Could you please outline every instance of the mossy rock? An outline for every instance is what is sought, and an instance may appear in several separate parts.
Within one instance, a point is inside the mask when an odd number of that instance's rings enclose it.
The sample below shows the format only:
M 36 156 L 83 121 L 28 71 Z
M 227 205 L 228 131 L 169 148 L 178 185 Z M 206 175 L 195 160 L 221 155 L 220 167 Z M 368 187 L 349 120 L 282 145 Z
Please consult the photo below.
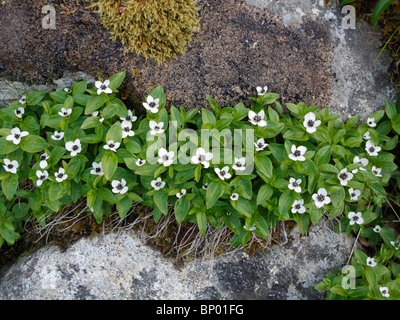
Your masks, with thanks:
M 128 1 L 112 0 L 92 0 L 92 8 L 100 15 L 104 27 L 108 29 L 112 35 L 113 40 L 120 41 L 126 46 L 126 52 L 132 52 L 144 56 L 146 59 L 153 58 L 159 63 L 172 58 L 185 51 L 185 46 L 191 39 L 194 32 L 198 31 L 199 27 L 199 22 L 195 0 L 132 0 Z

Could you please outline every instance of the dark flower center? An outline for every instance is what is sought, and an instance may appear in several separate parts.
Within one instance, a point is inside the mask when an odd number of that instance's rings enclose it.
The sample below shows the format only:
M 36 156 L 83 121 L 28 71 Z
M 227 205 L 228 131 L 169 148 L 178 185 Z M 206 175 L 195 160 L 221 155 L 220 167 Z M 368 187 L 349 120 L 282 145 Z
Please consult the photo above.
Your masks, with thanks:
M 258 115 L 255 115 L 257 116 L 254 116 L 254 120 L 255 122 L 259 122 L 263 119 Z
M 20 110 L 16 110 L 16 114 L 20 114 L 22 112 Z
M 41 175 L 39 179 L 42 180 L 44 180 L 46 177 L 47 176 Z
M 356 197 L 356 194 L 355 193 L 351 193 L 351 197 Z
M 117 187 L 118 190 L 122 190 L 123 189 L 123 185 L 121 184 L 120 183 Z
M 75 144 L 72 148 L 75 152 L 77 150 L 80 148 L 76 145 Z
M 104 90 L 107 89 L 107 86 L 103 84 L 103 85 L 100 86 L 100 89 Z
M 375 150 L 375 148 L 374 147 L 370 147 L 369 150 L 370 152 L 374 152 Z
M 17 140 L 18 139 L 20 138 L 20 134 L 14 134 L 14 136 Z
M 301 154 L 302 153 L 298 150 L 294 150 L 296 151 L 292 154 L 296 157 L 299 157 Z
M 8 169 L 12 169 L 14 166 L 11 164 L 9 164 L 7 165 Z
M 130 130 L 130 128 L 129 127 L 125 127 L 124 130 L 125 132 L 129 132 Z
M 298 187 L 299 186 L 297 182 L 295 180 L 292 184 L 293 187 Z
M 353 216 L 352 219 L 354 221 L 358 221 L 359 219 L 359 217 L 357 216 Z
M 238 162 L 237 161 L 235 165 L 238 167 L 242 167 L 242 163 Z
M 224 171 L 220 171 L 220 175 L 223 176 L 225 176 L 226 172 Z
M 345 180 L 346 180 L 348 176 L 346 173 L 342 173 L 339 175 L 340 179 Z
M 55 135 L 55 138 L 59 139 L 60 137 L 60 135 Z
M 150 102 L 149 105 L 151 108 L 155 107 L 156 103 L 155 105 L 155 102 Z
M 62 177 L 63 179 L 64 174 L 62 173 L 58 173 L 57 177 L 61 179 Z
M 45 155 L 41 155 L 40 158 L 40 160 L 46 160 L 46 156 Z
M 158 187 L 162 186 L 161 185 L 161 182 L 158 181 L 154 184 Z
M 314 121 L 313 120 L 309 120 L 307 123 L 307 124 L 309 127 L 313 127 L 314 125 Z
M 198 159 L 200 162 L 204 162 L 206 160 L 204 155 L 199 155 Z
M 265 145 L 261 142 L 259 142 L 257 146 L 259 147 L 257 148 L 261 148 Z
M 317 199 L 319 202 L 323 202 L 325 200 L 325 196 L 321 194 L 320 193 L 317 197 Z
M 110 145 L 109 143 L 109 146 L 110 148 L 114 148 L 115 146 L 115 145 L 111 143 Z
M 101 172 L 101 168 L 99 167 L 98 166 L 95 170 L 96 174 L 97 173 Z
M 162 158 L 164 161 L 169 160 L 169 156 L 168 155 L 164 155 Z
M 295 209 L 300 209 L 301 207 L 301 205 L 300 204 L 296 204 L 295 207 Z
M 127 121 L 131 121 L 132 119 L 133 118 L 129 115 L 125 118 Z

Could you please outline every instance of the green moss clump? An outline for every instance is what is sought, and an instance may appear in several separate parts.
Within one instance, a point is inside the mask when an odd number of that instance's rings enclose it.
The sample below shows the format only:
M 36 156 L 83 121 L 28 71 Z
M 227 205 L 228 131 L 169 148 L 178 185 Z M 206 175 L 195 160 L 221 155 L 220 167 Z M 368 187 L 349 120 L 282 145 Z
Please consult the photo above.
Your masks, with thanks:
M 185 46 L 192 38 L 193 33 L 199 29 L 199 22 L 195 0 L 127 0 L 123 1 L 117 0 L 92 0 L 92 6 L 96 12 L 100 15 L 104 27 L 108 29 L 112 35 L 112 40 L 121 41 L 126 47 L 126 52 L 133 52 L 137 54 L 142 55 L 147 59 L 154 58 L 159 64 L 168 59 L 173 58 L 179 54 L 185 52 Z

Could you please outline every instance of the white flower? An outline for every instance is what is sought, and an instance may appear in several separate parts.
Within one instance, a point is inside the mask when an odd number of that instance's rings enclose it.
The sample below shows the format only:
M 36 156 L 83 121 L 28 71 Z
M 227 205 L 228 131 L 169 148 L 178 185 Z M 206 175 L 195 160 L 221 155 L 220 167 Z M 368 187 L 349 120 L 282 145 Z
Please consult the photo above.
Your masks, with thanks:
M 149 124 L 151 131 L 151 135 L 154 135 L 159 134 L 164 132 L 164 129 L 161 128 L 165 125 L 164 124 L 163 122 L 158 123 L 154 122 L 156 121 L 150 120 Z
M 171 165 L 173 162 L 174 152 L 172 151 L 168 152 L 165 148 L 160 148 L 159 152 L 158 153 L 159 157 L 158 162 L 166 167 Z
M 130 121 L 124 120 L 121 125 L 122 131 L 122 138 L 125 138 L 129 136 L 131 137 L 135 135 L 134 131 L 131 130 L 132 126 L 132 122 Z
M 112 140 L 108 140 L 106 145 L 103 146 L 104 149 L 114 151 L 112 152 L 116 152 L 116 149 L 119 148 L 120 144 L 119 142 L 115 142 Z
M 264 110 L 261 110 L 257 115 L 254 111 L 250 110 L 248 114 L 249 121 L 254 125 L 257 125 L 263 127 L 267 126 L 267 122 L 264 120 L 265 114 Z
M 24 104 L 26 103 L 26 96 L 24 95 L 20 98 L 19 103 Z
M 136 162 L 136 163 L 137 166 L 141 166 L 145 164 L 146 162 L 146 160 L 143 160 L 139 158 Z
M 176 197 L 180 199 L 180 198 L 184 197 L 186 193 L 186 189 L 181 189 L 181 191 L 177 193 L 176 192 Z
M 158 112 L 159 102 L 159 98 L 154 99 L 152 96 L 148 96 L 146 100 L 147 101 L 143 103 L 143 106 L 152 113 L 156 113 Z
M 366 148 L 365 149 L 371 157 L 372 156 L 378 156 L 378 153 L 381 149 L 381 147 L 377 146 L 370 140 L 368 140 L 366 144 Z
M 375 119 L 373 118 L 368 118 L 367 121 L 368 126 L 372 127 L 376 127 Z
M 383 297 L 389 298 L 390 296 L 388 287 L 380 287 L 379 289 Z
M 358 200 L 359 196 L 360 198 L 361 192 L 360 190 L 354 190 L 353 188 L 349 188 L 348 193 L 349 191 L 350 199 L 351 200 Z
M 381 171 L 383 170 L 380 168 L 376 168 L 374 165 L 371 170 L 372 170 L 372 172 L 376 175 L 374 176 L 381 177 L 382 177 Z
M 124 194 L 128 191 L 128 187 L 126 185 L 126 180 L 122 178 L 121 181 L 115 180 L 112 181 L 111 184 L 113 188 L 112 191 L 113 193 L 117 193 Z
M 232 193 L 230 197 L 231 200 L 234 201 L 235 201 L 239 199 L 239 194 L 237 193 Z
M 331 201 L 330 197 L 328 195 L 327 197 L 327 192 L 325 188 L 320 188 L 317 193 L 312 195 L 312 198 L 315 202 L 316 207 L 319 208 L 323 207 L 325 204 L 329 204 Z
M 233 166 L 232 165 L 232 169 L 239 171 L 244 171 L 246 169 L 245 164 L 245 158 L 243 157 L 241 158 L 235 158 L 235 162 Z
M 165 182 L 160 179 L 162 178 L 158 177 L 156 180 L 152 180 L 151 182 L 151 186 L 156 190 L 160 190 L 161 189 L 165 186 Z
M 231 178 L 231 174 L 229 172 L 229 167 L 227 166 L 223 167 L 222 169 L 216 168 L 214 170 L 217 174 L 221 180 L 223 180 Z
M 381 232 L 382 228 L 380 225 L 376 225 L 373 229 L 374 232 L 379 233 Z
M 82 148 L 81 149 L 81 144 L 79 139 L 74 140 L 76 141 L 70 141 L 65 144 L 65 148 L 69 151 L 71 152 L 71 156 L 73 157 L 77 155 L 77 154 L 81 152 Z
M 201 147 L 197 149 L 194 156 L 192 156 L 191 161 L 191 162 L 195 164 L 199 164 L 199 163 L 203 164 L 204 168 L 208 168 L 210 164 L 209 164 L 208 160 L 209 161 L 213 158 L 213 154 L 211 152 L 207 152 Z
M 353 163 L 360 163 L 364 166 L 363 167 L 357 168 L 353 170 L 352 169 L 352 173 L 357 173 L 360 168 L 361 171 L 365 171 L 366 169 L 362 168 L 368 165 L 369 161 L 369 160 L 365 158 L 361 158 L 361 159 L 357 156 L 356 155 L 353 159 Z
M 364 223 L 364 219 L 362 217 L 362 213 L 360 212 L 350 212 L 348 213 L 348 217 L 350 220 L 350 225 L 354 225 L 356 223 L 360 225 Z
M 396 249 L 394 250 L 399 250 L 400 246 L 400 244 L 399 240 L 395 240 L 397 241 L 390 241 L 390 244 Z
M 363 135 L 363 139 L 368 140 L 372 137 L 370 137 L 370 132 L 368 131 Z
M 207 190 L 208 186 L 208 183 L 205 183 L 202 187 L 203 190 Z
M 104 173 L 102 169 L 102 163 L 100 162 L 98 163 L 94 162 L 92 163 L 92 167 L 93 169 L 89 172 L 93 175 L 97 175 L 101 176 L 105 174 Z
M 291 149 L 292 153 L 293 154 L 289 154 L 289 158 L 293 160 L 294 161 L 304 161 L 306 160 L 304 156 L 307 150 L 307 148 L 303 146 L 296 147 L 295 145 L 292 145 Z
M 131 110 L 128 110 L 128 116 L 127 116 L 124 118 L 120 118 L 120 120 L 125 121 L 134 122 L 138 119 L 137 118 L 135 115 L 134 117 Z
M 312 112 L 310 112 L 305 115 L 303 124 L 306 129 L 307 132 L 310 133 L 315 133 L 317 129 L 317 127 L 321 125 L 321 121 L 320 120 L 316 120 L 316 115 Z
M 72 109 L 71 108 L 65 109 L 66 108 L 61 108 L 61 111 L 57 113 L 59 114 L 59 115 L 64 117 L 68 116 L 72 113 Z
M 261 138 L 256 141 L 258 142 L 254 142 L 255 148 L 256 146 L 256 151 L 263 151 L 268 145 L 268 143 L 265 143 L 264 139 Z
M 293 213 L 297 213 L 302 214 L 306 211 L 305 207 L 303 206 L 304 204 L 304 200 L 302 199 L 300 200 L 295 200 L 292 206 L 291 212 Z
M 48 164 L 46 160 L 49 159 L 49 155 L 48 157 L 47 153 L 43 153 L 45 154 L 41 154 L 39 158 L 40 160 L 39 166 L 41 169 L 45 169 L 46 168 Z
M 37 184 L 37 186 L 41 186 L 41 184 L 42 184 L 44 180 L 48 179 L 48 173 L 45 169 L 43 172 L 39 170 L 36 171 L 36 176 L 38 177 Z
M 293 190 L 298 193 L 301 193 L 301 188 L 300 183 L 301 185 L 302 181 L 301 179 L 296 179 L 292 177 L 289 179 L 289 183 L 288 188 L 291 190 Z
M 340 180 L 341 185 L 346 186 L 351 179 L 352 181 L 353 175 L 353 174 L 347 171 L 347 168 L 343 168 L 338 175 L 338 179 Z
M 15 174 L 17 171 L 17 169 L 19 166 L 18 162 L 15 160 L 11 161 L 5 157 L 3 166 L 6 171 Z
M 56 178 L 57 183 L 58 182 L 61 182 L 67 179 L 68 177 L 68 176 L 65 172 L 64 168 L 59 168 L 58 172 L 55 172 L 54 174 Z
M 18 145 L 20 142 L 22 137 L 29 135 L 29 132 L 25 131 L 22 131 L 22 133 L 18 127 L 11 129 L 11 134 L 6 137 L 6 140 L 9 141 L 13 141 L 14 144 Z
M 100 114 L 99 121 L 101 124 L 104 120 L 104 117 L 101 115 Z
M 50 137 L 54 140 L 59 140 L 63 139 L 64 135 L 64 132 L 61 132 L 55 131 L 53 135 Z
M 266 94 L 268 90 L 268 86 L 260 87 L 262 86 L 257 86 L 256 88 L 258 95 L 262 95 Z
M 366 264 L 371 267 L 375 267 L 377 264 L 374 259 L 374 258 L 367 257 Z
M 92 113 L 87 116 L 89 117 L 94 117 L 98 116 L 99 112 L 100 111 L 96 111 L 92 112 Z
M 97 94 L 99 95 L 103 92 L 107 93 L 108 94 L 112 93 L 112 89 L 108 87 L 110 83 L 110 81 L 108 80 L 103 81 L 105 82 L 97 81 L 96 80 L 95 85 L 98 90 L 97 89 Z
M 19 108 L 14 111 L 15 114 L 18 118 L 22 118 L 22 116 L 25 112 L 24 108 L 22 107 L 17 107 Z
M 64 88 L 64 91 L 69 94 L 70 92 L 71 94 L 71 90 L 68 88 Z

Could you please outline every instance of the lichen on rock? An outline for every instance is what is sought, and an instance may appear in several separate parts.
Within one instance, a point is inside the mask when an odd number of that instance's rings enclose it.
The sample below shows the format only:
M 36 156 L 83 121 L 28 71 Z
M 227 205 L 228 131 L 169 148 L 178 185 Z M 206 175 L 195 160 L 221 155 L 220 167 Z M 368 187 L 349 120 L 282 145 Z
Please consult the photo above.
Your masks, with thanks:
M 146 59 L 153 58 L 159 63 L 172 58 L 181 53 L 185 52 L 185 45 L 192 39 L 192 34 L 198 30 L 199 24 L 195 0 L 131 0 L 127 1 L 113 0 L 92 0 L 92 6 L 96 12 L 100 15 L 103 24 L 110 32 L 113 40 L 120 41 L 126 46 L 126 52 L 133 52 L 144 56 Z

